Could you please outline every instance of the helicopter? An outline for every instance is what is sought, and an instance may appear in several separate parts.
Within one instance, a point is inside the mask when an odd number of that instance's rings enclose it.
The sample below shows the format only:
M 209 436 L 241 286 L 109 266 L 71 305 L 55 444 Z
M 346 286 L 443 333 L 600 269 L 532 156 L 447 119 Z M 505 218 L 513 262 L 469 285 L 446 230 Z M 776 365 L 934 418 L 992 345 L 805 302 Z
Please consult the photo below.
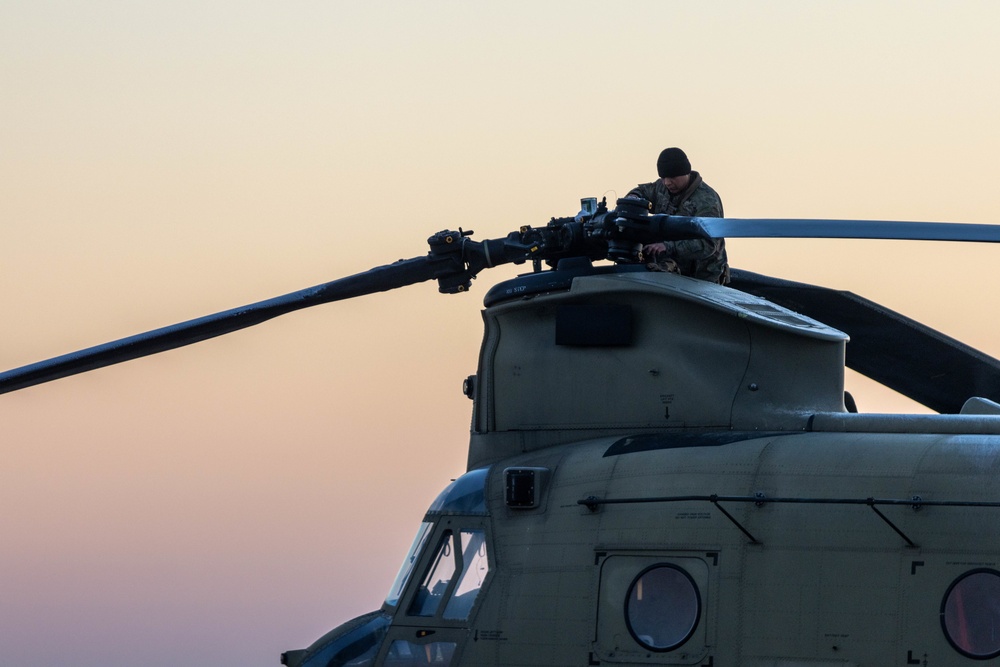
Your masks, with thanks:
M 467 469 L 432 502 L 380 608 L 338 626 L 306 648 L 286 651 L 279 660 L 290 667 L 386 665 L 739 665 L 766 667 L 969 664 L 1000 659 L 1000 541 L 988 527 L 1000 503 L 1000 362 L 921 324 L 850 293 L 734 270 L 729 287 L 645 268 L 641 252 L 647 242 L 691 238 L 756 237 L 852 238 L 1000 242 L 1000 228 L 991 225 L 866 221 L 697 218 L 652 214 L 645 200 L 619 199 L 614 209 L 587 197 L 579 213 L 481 242 L 461 228 L 431 235 L 427 254 L 285 295 L 0 373 L 0 394 L 223 335 L 304 308 L 435 279 L 442 294 L 464 293 L 479 273 L 496 265 L 531 263 L 532 271 L 493 286 L 484 297 L 484 334 L 477 371 L 462 384 L 473 405 Z M 931 415 L 860 414 L 843 385 L 847 366 L 939 412 Z

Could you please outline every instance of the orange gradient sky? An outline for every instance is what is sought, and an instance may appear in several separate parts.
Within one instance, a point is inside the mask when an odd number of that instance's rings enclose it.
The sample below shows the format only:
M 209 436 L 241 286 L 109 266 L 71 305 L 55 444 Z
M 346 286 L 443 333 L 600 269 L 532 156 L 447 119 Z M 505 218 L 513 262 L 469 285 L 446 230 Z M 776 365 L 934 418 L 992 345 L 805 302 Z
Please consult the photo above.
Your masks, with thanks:
M 426 236 L 444 228 L 474 229 L 479 240 L 578 211 L 580 196 L 619 196 L 652 177 L 660 148 L 681 145 L 735 217 L 815 217 L 999 223 L 1000 87 L 1000 4 L 986 1 L 538 2 L 165 2 L 8 0 L 0 6 L 0 366 L 5 369 L 299 289 L 426 251 Z M 509 267 L 482 274 L 469 295 L 441 296 L 433 283 L 311 309 L 223 338 L 0 397 L 0 663 L 21 665 L 277 665 L 281 650 L 304 647 L 344 620 L 379 606 L 428 503 L 464 467 L 471 403 L 460 394 L 461 380 L 476 369 L 484 292 L 518 270 Z M 1000 248 L 965 244 L 733 239 L 729 257 L 736 267 L 855 291 L 1000 357 L 994 306 Z M 847 381 L 863 412 L 922 409 L 851 375 Z

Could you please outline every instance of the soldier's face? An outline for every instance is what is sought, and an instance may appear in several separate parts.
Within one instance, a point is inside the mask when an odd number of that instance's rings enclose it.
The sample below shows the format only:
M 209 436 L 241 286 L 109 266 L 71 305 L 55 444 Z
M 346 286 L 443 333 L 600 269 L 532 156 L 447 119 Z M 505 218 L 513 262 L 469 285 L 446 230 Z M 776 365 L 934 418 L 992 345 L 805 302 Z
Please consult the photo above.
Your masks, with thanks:
M 661 179 L 668 192 L 675 194 L 685 189 L 688 185 L 690 181 L 690 174 L 673 177 L 665 177 Z

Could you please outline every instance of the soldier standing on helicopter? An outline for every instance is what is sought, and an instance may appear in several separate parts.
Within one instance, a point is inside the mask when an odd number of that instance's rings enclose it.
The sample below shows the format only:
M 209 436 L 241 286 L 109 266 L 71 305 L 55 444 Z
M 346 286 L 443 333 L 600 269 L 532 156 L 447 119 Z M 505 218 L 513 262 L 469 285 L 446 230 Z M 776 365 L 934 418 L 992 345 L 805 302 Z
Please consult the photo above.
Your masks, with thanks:
M 636 186 L 625 196 L 648 199 L 652 204 L 652 213 L 673 215 L 707 217 L 723 217 L 723 208 L 721 200 L 715 190 L 705 183 L 698 171 L 693 171 L 686 155 L 680 148 L 672 147 L 662 150 L 657 161 L 658 180 Z M 724 238 L 710 240 L 696 239 L 668 241 L 646 245 L 642 250 L 651 270 L 667 271 L 722 284 L 729 283 L 729 270 Z

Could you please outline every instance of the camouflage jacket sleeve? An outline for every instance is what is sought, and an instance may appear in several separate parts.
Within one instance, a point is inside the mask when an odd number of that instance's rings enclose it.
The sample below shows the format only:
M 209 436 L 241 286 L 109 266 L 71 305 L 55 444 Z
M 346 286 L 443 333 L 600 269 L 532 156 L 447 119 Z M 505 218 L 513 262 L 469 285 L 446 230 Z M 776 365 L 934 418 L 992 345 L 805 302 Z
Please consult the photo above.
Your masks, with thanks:
M 653 202 L 657 201 L 656 182 L 647 183 L 638 185 L 628 192 L 626 196 L 638 196 Z

